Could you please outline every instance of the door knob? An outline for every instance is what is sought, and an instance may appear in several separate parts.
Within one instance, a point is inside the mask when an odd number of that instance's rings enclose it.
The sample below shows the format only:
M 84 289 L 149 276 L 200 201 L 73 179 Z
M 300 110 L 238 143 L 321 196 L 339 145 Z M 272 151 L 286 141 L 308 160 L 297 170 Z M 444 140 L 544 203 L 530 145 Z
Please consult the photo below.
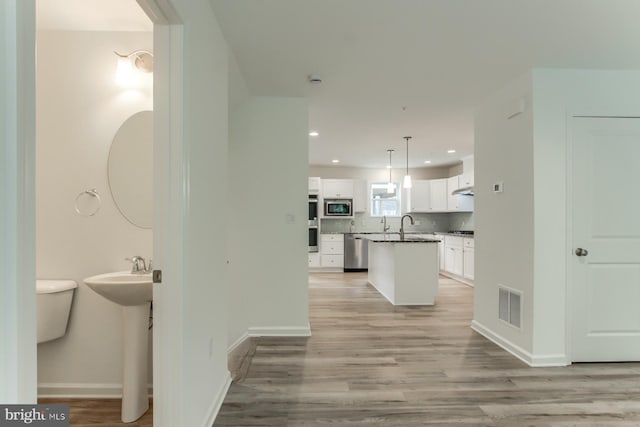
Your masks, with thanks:
M 575 251 L 575 255 L 582 257 L 583 256 L 587 256 L 588 254 L 588 250 L 581 248 L 577 248 Z

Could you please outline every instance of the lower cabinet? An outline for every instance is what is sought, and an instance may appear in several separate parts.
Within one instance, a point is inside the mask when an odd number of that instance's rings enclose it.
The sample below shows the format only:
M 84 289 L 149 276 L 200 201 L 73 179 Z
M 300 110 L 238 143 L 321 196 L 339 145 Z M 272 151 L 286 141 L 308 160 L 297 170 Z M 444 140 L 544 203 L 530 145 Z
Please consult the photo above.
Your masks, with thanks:
M 344 234 L 321 234 L 320 241 L 320 266 L 323 268 L 344 268 Z
M 465 283 L 472 285 L 474 278 L 474 238 L 448 235 L 445 235 L 441 255 L 441 263 L 440 268 L 442 273 Z
M 464 238 L 463 245 L 463 277 L 470 280 L 474 280 L 474 239 L 470 238 Z
M 456 275 L 462 276 L 463 270 L 463 250 L 462 252 L 463 241 L 462 237 L 454 236 L 445 236 L 445 266 L 444 270 Z
M 321 266 L 320 259 L 320 254 L 316 252 L 314 253 L 309 253 L 308 256 L 308 267 L 313 268 L 318 268 Z

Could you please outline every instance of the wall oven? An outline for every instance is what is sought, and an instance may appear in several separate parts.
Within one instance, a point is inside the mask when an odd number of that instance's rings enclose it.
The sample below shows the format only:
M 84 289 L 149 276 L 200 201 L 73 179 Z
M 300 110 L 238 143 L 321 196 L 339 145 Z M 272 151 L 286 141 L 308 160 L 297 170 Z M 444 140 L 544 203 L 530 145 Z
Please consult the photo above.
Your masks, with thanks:
M 324 200 L 324 216 L 329 217 L 349 217 L 353 216 L 352 205 L 352 199 L 335 199 L 331 200 Z
M 318 252 L 319 248 L 318 241 L 318 195 L 311 194 L 309 195 L 308 210 L 309 210 L 308 215 L 308 252 Z

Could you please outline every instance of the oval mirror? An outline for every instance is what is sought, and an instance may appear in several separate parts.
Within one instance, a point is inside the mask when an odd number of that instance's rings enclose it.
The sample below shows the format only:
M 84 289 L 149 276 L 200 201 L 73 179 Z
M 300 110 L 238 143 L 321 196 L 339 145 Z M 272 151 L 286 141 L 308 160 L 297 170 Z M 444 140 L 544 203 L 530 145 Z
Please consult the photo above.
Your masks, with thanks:
M 153 111 L 142 111 L 133 115 L 124 122 L 116 134 L 110 148 L 108 163 L 108 180 L 112 195 L 119 210 L 128 221 L 141 228 L 152 228 L 153 214 Z

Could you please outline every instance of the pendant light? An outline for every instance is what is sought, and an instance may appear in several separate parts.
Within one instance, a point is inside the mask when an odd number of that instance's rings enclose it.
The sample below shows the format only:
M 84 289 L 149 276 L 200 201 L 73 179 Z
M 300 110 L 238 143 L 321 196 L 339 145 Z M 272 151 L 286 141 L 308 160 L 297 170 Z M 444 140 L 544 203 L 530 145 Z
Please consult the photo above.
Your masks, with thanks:
M 394 193 L 395 189 L 395 187 L 392 181 L 392 166 L 391 159 L 392 153 L 396 150 L 390 149 L 388 149 L 389 157 L 389 167 L 388 165 L 389 173 L 389 181 L 387 185 L 387 193 L 392 194 L 390 193 Z
M 405 136 L 404 138 L 406 141 L 406 175 L 404 176 L 403 187 L 404 188 L 409 190 L 412 186 L 411 176 L 409 174 L 408 162 L 409 154 L 408 144 L 410 139 L 413 138 L 410 136 Z

